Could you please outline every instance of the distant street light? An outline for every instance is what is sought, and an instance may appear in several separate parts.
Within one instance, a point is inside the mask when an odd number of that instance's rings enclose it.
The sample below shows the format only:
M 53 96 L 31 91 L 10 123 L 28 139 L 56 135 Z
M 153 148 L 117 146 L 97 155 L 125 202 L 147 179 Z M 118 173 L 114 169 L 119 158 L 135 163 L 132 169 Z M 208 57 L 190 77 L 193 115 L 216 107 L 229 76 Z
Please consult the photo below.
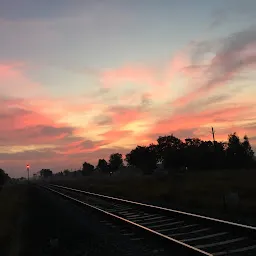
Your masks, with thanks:
M 28 182 L 29 180 L 29 169 L 30 167 L 28 163 L 26 166 L 28 174 Z

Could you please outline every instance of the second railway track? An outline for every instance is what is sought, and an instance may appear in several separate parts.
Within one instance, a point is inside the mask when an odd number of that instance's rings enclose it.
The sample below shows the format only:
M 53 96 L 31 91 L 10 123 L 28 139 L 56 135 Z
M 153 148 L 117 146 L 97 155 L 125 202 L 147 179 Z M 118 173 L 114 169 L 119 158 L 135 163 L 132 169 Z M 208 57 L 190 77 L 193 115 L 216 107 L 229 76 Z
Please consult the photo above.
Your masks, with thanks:
M 76 202 L 92 208 L 105 214 L 126 224 L 137 228 L 154 237 L 165 241 L 165 244 L 169 244 L 178 247 L 183 254 L 170 254 L 173 255 L 209 255 L 218 256 L 229 255 L 236 256 L 240 255 L 249 256 L 256 256 L 256 227 L 245 225 L 235 223 L 193 214 L 141 203 L 107 196 L 93 193 L 73 188 L 50 184 L 46 186 L 42 186 L 52 191 Z M 163 255 L 171 255 L 165 252 Z

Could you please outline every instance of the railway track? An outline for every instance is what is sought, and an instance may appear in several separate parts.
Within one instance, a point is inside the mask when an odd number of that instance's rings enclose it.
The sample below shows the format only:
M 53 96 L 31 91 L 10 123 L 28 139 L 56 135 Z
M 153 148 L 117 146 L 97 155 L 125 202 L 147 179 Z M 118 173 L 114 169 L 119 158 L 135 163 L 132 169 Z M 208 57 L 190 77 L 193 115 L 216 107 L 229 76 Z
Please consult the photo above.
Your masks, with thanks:
M 103 213 L 114 221 L 119 221 L 119 223 L 136 228 L 137 231 L 141 231 L 140 236 L 136 239 L 140 240 L 145 236 L 161 240 L 163 249 L 166 245 L 180 253 L 171 255 L 209 255 L 218 256 L 229 255 L 236 256 L 240 255 L 249 256 L 256 256 L 256 227 L 221 220 L 198 215 L 165 208 L 122 199 L 98 194 L 63 186 L 49 184 L 43 187 L 66 198 L 75 202 L 92 208 L 99 212 Z M 164 248 L 163 251 L 159 250 L 159 255 L 170 255 Z M 133 232 L 126 231 L 125 235 L 134 234 Z M 109 224 L 109 222 L 104 220 L 101 222 Z

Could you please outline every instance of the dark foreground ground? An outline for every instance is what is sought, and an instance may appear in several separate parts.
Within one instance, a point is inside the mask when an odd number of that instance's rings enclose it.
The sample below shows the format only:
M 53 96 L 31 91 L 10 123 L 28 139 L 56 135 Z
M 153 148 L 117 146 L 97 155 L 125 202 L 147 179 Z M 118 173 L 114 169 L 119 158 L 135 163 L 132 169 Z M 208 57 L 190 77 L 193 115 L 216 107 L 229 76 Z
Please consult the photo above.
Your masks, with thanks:
M 89 209 L 85 209 L 72 204 L 68 201 L 43 189 L 40 189 L 32 185 L 17 185 L 8 189 L 8 194 L 13 194 L 7 201 L 14 202 L 11 207 L 5 207 L 4 200 L 4 196 L 0 197 L 0 226 L 5 228 L 0 230 L 0 256 L 11 255 L 27 256 L 34 255 L 40 256 L 59 255 L 64 256 L 68 255 L 71 256 L 114 255 L 121 256 L 128 250 L 125 247 L 125 238 L 120 237 L 116 229 L 115 232 L 108 230 L 110 228 L 99 223 L 99 218 Z M 16 217 L 10 217 L 10 213 Z M 6 227 L 5 223 L 10 223 Z
M 31 184 L 17 184 L 5 186 L 0 192 L 0 256 L 28 256 L 32 255 L 45 256 L 55 255 L 86 256 L 110 255 L 114 256 L 131 255 L 143 255 L 144 247 L 136 241 L 132 242 L 130 238 L 124 235 L 119 225 L 110 226 L 99 222 L 103 217 L 89 208 L 78 206 L 46 190 Z M 132 183 L 128 180 L 115 179 L 105 180 L 99 183 L 89 179 L 60 182 L 71 186 L 78 187 L 107 194 L 111 194 L 139 200 L 146 199 L 160 203 L 160 197 L 154 197 L 148 198 L 147 195 L 157 194 L 161 197 L 161 188 L 166 190 L 166 187 L 160 186 L 166 183 L 166 179 L 162 180 L 148 178 L 142 180 L 138 179 Z M 242 218 L 241 216 L 249 209 L 256 210 L 252 207 L 242 208 L 240 212 L 227 211 L 223 216 L 227 219 L 238 218 L 244 223 L 254 223 L 250 217 Z M 219 201 L 214 201 L 212 194 L 200 193 L 197 198 L 209 199 L 214 206 Z M 154 249 L 159 247 L 150 242 L 146 244 L 153 256 Z M 192 186 L 195 189 L 186 194 L 188 198 L 195 198 L 195 192 L 197 187 Z M 178 188 L 184 188 L 184 183 L 178 181 L 179 186 L 172 187 L 180 195 Z M 253 192 L 248 205 L 255 206 L 254 196 Z M 239 186 L 247 189 L 252 187 L 242 182 Z M 216 191 L 221 188 L 216 184 L 215 183 Z M 141 187 L 141 192 L 145 191 L 145 193 L 137 193 Z M 206 215 L 211 216 L 210 211 Z M 174 204 L 170 201 L 170 206 Z M 209 207 L 209 211 L 213 209 Z
M 101 239 L 91 232 L 90 219 L 89 220 L 85 214 L 85 218 L 78 217 L 72 205 L 67 207 L 67 202 L 57 196 L 53 195 L 49 192 L 30 186 L 28 190 L 28 204 L 27 211 L 23 225 L 22 233 L 24 238 L 20 255 L 28 256 L 29 255 L 104 255 L 104 252 L 111 250 Z

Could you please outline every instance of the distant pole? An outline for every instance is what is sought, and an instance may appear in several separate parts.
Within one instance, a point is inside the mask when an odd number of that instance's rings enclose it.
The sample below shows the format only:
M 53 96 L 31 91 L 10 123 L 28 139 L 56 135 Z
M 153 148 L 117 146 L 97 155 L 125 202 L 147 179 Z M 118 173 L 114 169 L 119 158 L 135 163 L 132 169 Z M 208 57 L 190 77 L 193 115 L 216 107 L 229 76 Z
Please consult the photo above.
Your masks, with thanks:
M 214 147 L 213 148 L 213 156 L 215 160 L 213 164 L 216 168 L 216 163 L 217 165 L 216 160 L 216 148 L 215 133 L 213 126 L 212 129 L 213 143 Z
M 212 130 L 213 142 L 215 146 L 215 132 L 213 127 L 212 126 Z
M 29 169 L 30 167 L 28 163 L 26 167 L 27 167 L 28 179 L 29 182 Z

